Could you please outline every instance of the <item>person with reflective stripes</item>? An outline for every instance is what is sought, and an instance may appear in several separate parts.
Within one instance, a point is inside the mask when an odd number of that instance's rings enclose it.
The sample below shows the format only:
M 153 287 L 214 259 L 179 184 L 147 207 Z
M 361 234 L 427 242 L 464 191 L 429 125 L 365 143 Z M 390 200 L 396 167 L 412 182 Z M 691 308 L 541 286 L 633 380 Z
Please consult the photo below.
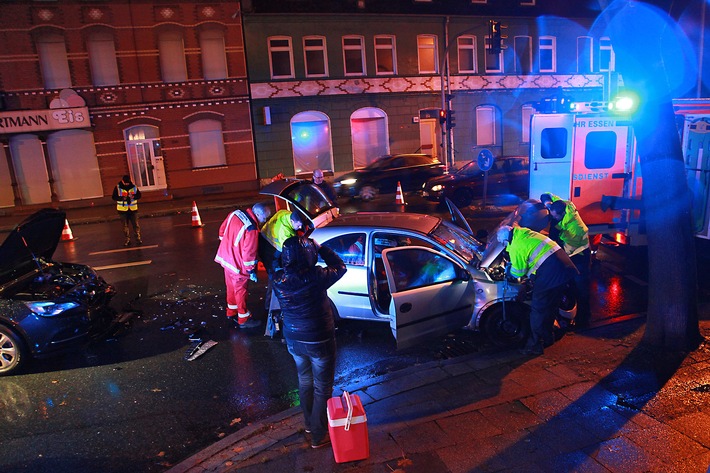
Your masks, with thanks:
M 260 227 L 267 221 L 271 214 L 271 210 L 266 206 L 260 203 L 256 203 L 249 209 L 232 211 L 221 224 L 219 231 L 220 244 L 214 260 L 223 267 L 225 276 L 227 308 L 226 315 L 238 328 L 252 328 L 258 326 L 259 322 L 251 319 L 252 314 L 247 307 L 247 291 L 248 281 L 257 282 L 257 258 Z
M 533 282 L 530 322 L 530 334 L 525 345 L 520 351 L 526 355 L 541 355 L 545 346 L 549 346 L 554 342 L 553 331 L 554 322 L 567 284 L 573 279 L 577 271 L 570 259 L 559 245 L 548 237 L 532 230 L 517 225 L 513 226 L 501 226 L 496 235 L 498 241 L 505 245 L 510 259 L 509 276 L 515 278 L 528 277 Z
M 557 230 L 557 241 L 564 249 L 578 270 L 578 274 L 575 278 L 575 287 L 578 310 L 575 320 L 575 325 L 579 327 L 587 326 L 591 317 L 589 299 L 589 280 L 591 260 L 590 242 L 588 232 L 588 228 L 571 202 L 559 199 L 552 202 L 549 207 L 551 235 L 553 228 Z
M 117 212 L 122 223 L 124 236 L 125 236 L 124 246 L 129 246 L 131 242 L 129 224 L 130 223 L 133 229 L 138 246 L 142 244 L 141 231 L 138 221 L 138 201 L 141 197 L 141 191 L 132 183 L 129 175 L 124 175 L 113 191 L 112 198 L 116 203 Z
M 280 268 L 280 256 L 284 242 L 289 238 L 297 235 L 297 232 L 303 228 L 303 221 L 297 211 L 279 210 L 270 218 L 261 230 L 261 235 L 265 242 L 265 244 L 259 246 L 259 255 L 269 275 Z

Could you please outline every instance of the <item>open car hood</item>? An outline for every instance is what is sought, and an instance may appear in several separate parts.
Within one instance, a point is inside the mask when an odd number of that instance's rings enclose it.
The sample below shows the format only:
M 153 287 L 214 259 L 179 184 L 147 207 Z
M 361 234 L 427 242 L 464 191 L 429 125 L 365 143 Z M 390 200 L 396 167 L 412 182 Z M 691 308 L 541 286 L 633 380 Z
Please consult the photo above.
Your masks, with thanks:
M 260 194 L 267 195 L 272 195 L 289 203 L 291 210 L 296 209 L 311 221 L 313 228 L 318 228 L 324 226 L 336 218 L 339 214 L 339 210 L 335 205 L 323 192 L 320 188 L 311 182 L 306 180 L 281 179 L 273 182 L 261 189 Z
M 0 285 L 3 285 L 32 268 L 36 268 L 35 259 L 41 257 L 48 261 L 52 257 L 61 237 L 66 217 L 65 212 L 59 210 L 47 208 L 30 215 L 13 229 L 0 247 Z

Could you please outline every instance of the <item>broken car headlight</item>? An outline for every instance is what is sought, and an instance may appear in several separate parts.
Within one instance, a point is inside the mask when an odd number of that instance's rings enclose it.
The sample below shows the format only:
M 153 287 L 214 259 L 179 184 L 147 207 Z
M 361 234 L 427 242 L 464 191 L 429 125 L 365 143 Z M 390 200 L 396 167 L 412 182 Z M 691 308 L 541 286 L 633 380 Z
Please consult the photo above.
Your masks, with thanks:
M 25 304 L 34 314 L 46 317 L 50 317 L 62 314 L 64 312 L 79 306 L 79 304 L 75 302 L 65 302 L 59 303 L 48 301 L 43 301 L 39 302 L 25 302 Z

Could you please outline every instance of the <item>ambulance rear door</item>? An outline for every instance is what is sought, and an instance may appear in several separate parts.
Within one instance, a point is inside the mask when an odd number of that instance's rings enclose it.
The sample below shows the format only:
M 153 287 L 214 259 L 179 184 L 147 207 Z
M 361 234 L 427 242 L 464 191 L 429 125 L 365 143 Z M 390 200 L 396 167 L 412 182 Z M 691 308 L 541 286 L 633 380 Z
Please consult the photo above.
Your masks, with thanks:
M 571 201 L 575 204 L 583 219 L 587 225 L 609 224 L 610 228 L 624 228 L 625 211 L 608 209 L 605 213 L 601 207 L 602 196 L 630 197 L 627 189 L 633 175 L 633 161 L 630 157 L 634 148 L 632 141 L 631 124 L 630 120 L 604 115 L 584 117 L 575 117 L 574 157 L 572 167 L 572 190 Z
M 550 192 L 562 198 L 567 199 L 571 198 L 571 177 L 574 115 L 568 113 L 562 114 L 554 114 L 534 113 L 531 118 L 530 143 L 530 183 L 529 198 L 539 199 L 542 193 Z

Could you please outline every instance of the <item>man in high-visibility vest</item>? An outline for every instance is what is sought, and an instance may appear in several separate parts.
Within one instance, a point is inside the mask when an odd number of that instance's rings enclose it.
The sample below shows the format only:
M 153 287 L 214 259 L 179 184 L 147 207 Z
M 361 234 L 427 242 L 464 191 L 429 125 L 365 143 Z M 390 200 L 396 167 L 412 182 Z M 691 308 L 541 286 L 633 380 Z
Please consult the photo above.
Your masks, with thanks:
M 227 309 L 226 316 L 240 328 L 252 328 L 261 324 L 252 319 L 252 315 L 247 306 L 247 291 L 248 281 L 257 282 L 257 251 L 260 228 L 267 221 L 271 214 L 271 209 L 264 204 L 256 203 L 251 208 L 244 210 L 236 210 L 230 213 L 220 226 L 219 233 L 220 244 L 214 260 L 223 267 L 225 276 Z
M 591 260 L 590 244 L 588 232 L 588 228 L 571 202 L 559 199 L 552 202 L 548 208 L 551 217 L 550 226 L 551 230 L 556 228 L 557 241 L 563 248 L 578 270 L 578 274 L 575 278 L 575 285 L 577 300 L 577 314 L 575 318 L 575 326 L 582 327 L 588 325 L 591 317 L 589 299 L 589 279 Z
M 116 208 L 123 226 L 123 231 L 125 238 L 124 246 L 129 246 L 131 242 L 129 227 L 130 222 L 134 232 L 137 244 L 141 246 L 142 242 L 140 226 L 138 222 L 138 201 L 141 197 L 141 191 L 132 183 L 129 175 L 124 175 L 113 191 L 112 198 L 116 203 Z
M 268 274 L 272 274 L 276 269 L 280 268 L 280 256 L 284 242 L 289 238 L 297 235 L 297 232 L 303 228 L 303 221 L 298 213 L 287 210 L 278 210 L 267 222 L 263 227 L 261 231 L 261 237 L 265 240 L 265 244 L 259 246 L 259 255 L 262 262 L 266 268 Z
M 574 277 L 577 271 L 572 262 L 561 247 L 547 236 L 526 228 L 516 225 L 512 226 L 502 226 L 498 231 L 496 237 L 499 242 L 505 245 L 510 259 L 509 276 L 515 278 L 528 278 L 533 282 L 530 322 L 530 334 L 525 345 L 520 351 L 527 355 L 542 355 L 544 347 L 554 343 L 553 327 L 566 286 Z

